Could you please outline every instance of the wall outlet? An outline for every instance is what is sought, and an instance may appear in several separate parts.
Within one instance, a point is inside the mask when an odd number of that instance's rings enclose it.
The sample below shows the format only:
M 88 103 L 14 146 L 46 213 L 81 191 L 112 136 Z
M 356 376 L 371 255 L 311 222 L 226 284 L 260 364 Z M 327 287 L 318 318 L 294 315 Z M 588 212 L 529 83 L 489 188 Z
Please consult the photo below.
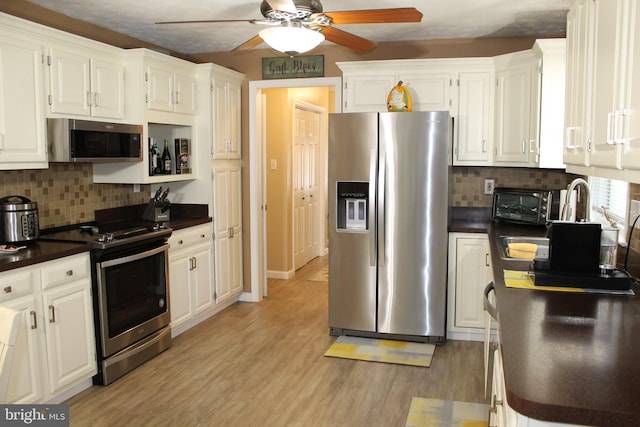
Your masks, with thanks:
M 133 184 L 133 192 L 136 193 L 141 191 L 141 189 L 140 184 Z
M 484 194 L 486 195 L 492 195 L 495 187 L 495 180 L 493 179 L 485 179 L 484 182 Z
M 630 216 L 628 220 L 629 223 L 632 223 L 640 213 L 640 201 L 635 200 L 631 200 L 630 207 Z M 636 224 L 636 227 L 638 227 L 638 224 Z

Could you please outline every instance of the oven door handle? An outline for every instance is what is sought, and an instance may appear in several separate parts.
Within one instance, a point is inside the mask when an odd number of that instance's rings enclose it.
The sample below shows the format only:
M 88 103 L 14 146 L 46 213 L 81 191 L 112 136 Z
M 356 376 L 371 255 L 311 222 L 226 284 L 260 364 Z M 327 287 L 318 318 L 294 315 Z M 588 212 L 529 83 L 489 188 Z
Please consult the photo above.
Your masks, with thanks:
M 149 257 L 163 252 L 168 251 L 169 245 L 170 244 L 166 243 L 159 247 L 140 253 L 138 253 L 128 256 L 102 262 L 99 263 L 100 268 L 104 268 L 122 264 L 131 262 Z

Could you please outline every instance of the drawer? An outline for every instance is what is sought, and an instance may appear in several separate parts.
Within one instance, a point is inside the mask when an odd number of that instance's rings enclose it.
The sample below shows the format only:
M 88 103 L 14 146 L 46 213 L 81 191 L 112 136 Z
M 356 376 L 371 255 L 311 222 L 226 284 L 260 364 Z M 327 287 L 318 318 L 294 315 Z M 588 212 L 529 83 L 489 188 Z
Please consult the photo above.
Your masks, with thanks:
M 12 271 L 0 273 L 0 302 L 7 301 L 19 297 L 31 294 L 32 291 L 38 286 L 39 274 L 40 269 L 31 267 L 25 267 Z
M 50 261 L 41 265 L 42 289 L 46 289 L 63 284 L 72 282 L 84 278 L 90 277 L 90 258 L 88 253 L 64 258 L 54 261 Z
M 174 231 L 172 235 L 169 239 L 170 249 L 172 251 L 177 251 L 182 249 L 191 247 L 191 246 L 203 243 L 211 243 L 213 238 L 213 231 L 212 224 L 209 223 L 204 225 L 196 226 L 185 229 Z

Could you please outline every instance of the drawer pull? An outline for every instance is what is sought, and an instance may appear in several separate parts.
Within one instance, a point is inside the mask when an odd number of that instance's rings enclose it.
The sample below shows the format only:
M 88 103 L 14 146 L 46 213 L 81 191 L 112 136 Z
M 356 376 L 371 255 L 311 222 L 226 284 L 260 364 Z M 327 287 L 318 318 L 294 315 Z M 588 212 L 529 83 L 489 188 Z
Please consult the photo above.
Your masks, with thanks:
M 178 243 L 180 245 L 184 244 L 183 243 L 183 240 L 179 240 Z
M 49 309 L 50 315 L 49 321 L 50 323 L 54 323 L 56 322 L 55 315 L 55 308 L 53 305 L 49 305 Z
M 73 270 L 70 270 L 66 271 L 66 276 L 71 277 L 69 276 L 73 276 L 74 273 Z
M 32 323 L 30 328 L 33 330 L 33 329 L 37 329 L 37 319 L 36 312 L 32 310 L 31 312 L 30 310 L 30 314 L 32 321 Z
M 7 294 L 12 292 L 12 287 L 11 285 L 9 286 L 4 287 L 4 293 L 6 293 Z
M 201 238 L 205 238 L 205 234 L 201 234 L 200 238 L 201 236 Z

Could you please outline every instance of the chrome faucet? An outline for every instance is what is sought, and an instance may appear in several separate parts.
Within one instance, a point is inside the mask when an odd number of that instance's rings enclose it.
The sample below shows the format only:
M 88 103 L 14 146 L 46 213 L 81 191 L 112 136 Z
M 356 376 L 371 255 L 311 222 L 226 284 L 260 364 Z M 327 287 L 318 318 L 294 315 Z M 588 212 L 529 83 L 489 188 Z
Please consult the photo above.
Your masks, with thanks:
M 570 201 L 571 195 L 578 185 L 582 184 L 585 190 L 585 214 L 584 221 L 590 221 L 590 212 L 591 208 L 590 203 L 590 187 L 587 181 L 581 178 L 576 178 L 568 185 L 565 200 L 562 209 L 561 220 L 567 221 L 571 218 Z

